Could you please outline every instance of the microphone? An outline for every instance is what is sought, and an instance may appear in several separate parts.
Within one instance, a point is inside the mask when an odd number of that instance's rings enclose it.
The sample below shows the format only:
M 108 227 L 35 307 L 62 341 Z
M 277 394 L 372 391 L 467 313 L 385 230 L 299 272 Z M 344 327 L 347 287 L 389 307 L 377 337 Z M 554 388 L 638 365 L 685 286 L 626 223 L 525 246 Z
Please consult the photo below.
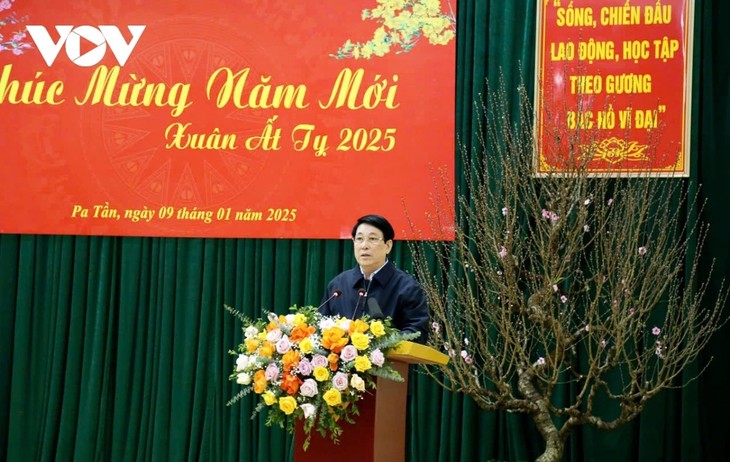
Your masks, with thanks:
M 360 304 L 362 300 L 363 300 L 367 293 L 365 289 L 361 288 L 358 291 L 358 299 L 355 307 L 353 311 L 352 319 L 356 319 L 356 314 Z
M 316 311 L 318 311 L 331 300 L 340 296 L 342 292 L 338 289 L 335 289 L 332 293 L 330 297 L 320 304 Z
M 369 316 L 373 319 L 379 319 L 381 320 L 385 318 L 379 304 L 375 298 L 367 298 L 367 304 Z

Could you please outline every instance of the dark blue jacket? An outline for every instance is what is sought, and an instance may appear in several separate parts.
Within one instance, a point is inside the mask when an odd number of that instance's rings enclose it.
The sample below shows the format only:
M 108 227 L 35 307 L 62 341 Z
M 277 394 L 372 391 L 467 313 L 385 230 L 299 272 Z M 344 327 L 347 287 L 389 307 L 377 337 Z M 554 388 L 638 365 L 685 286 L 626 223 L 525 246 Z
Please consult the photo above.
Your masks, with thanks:
M 373 276 L 371 281 L 365 281 L 359 266 L 341 273 L 331 280 L 328 286 L 319 311 L 325 315 L 338 315 L 349 318 L 358 318 L 367 313 L 369 304 L 366 300 L 372 298 L 376 300 L 384 316 L 392 318 L 394 327 L 407 332 L 421 332 L 420 336 L 413 341 L 424 344 L 427 340 L 429 315 L 425 295 L 422 289 L 413 277 L 395 267 L 393 263 L 389 261 Z M 327 301 L 336 290 L 342 291 L 341 295 Z M 358 291 L 367 289 L 367 296 L 361 296 Z

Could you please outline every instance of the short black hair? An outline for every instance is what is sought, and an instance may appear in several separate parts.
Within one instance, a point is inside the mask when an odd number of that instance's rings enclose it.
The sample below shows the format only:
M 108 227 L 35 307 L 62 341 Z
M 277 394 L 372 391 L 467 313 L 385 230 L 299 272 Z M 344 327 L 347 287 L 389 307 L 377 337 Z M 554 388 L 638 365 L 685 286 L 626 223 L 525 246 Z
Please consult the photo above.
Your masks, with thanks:
M 384 242 L 394 239 L 395 235 L 394 229 L 387 219 L 382 216 L 371 214 L 359 218 L 352 229 L 352 237 L 355 237 L 358 227 L 362 224 L 368 224 L 380 230 L 383 234 Z

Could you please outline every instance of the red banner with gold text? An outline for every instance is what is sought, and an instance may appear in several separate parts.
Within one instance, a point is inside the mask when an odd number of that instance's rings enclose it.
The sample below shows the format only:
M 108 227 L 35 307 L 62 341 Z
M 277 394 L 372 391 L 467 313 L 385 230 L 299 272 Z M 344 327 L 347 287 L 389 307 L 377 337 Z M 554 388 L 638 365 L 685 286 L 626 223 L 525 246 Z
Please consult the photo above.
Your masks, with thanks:
M 207 237 L 346 238 L 357 216 L 374 212 L 390 218 L 400 238 L 408 235 L 411 221 L 428 239 L 450 238 L 453 232 L 449 222 L 434 230 L 427 219 L 435 173 L 451 179 L 454 167 L 455 0 L 421 0 L 399 4 L 382 0 L 352 0 L 344 2 L 255 0 L 190 2 L 171 0 L 31 2 L 27 0 L 0 0 L 0 233 Z
M 538 12 L 536 92 L 537 174 L 559 173 L 581 155 L 594 175 L 626 175 L 689 176 L 689 167 L 693 10 L 693 0 L 573 0 L 538 0 Z

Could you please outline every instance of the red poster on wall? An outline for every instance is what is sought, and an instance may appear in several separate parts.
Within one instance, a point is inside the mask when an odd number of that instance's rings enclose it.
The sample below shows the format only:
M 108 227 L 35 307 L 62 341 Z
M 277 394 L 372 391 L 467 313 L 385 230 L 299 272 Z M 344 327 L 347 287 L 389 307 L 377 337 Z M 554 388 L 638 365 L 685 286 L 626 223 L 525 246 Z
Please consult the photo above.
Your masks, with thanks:
M 429 239 L 451 237 L 451 223 L 434 230 L 427 219 L 435 171 L 453 178 L 454 150 L 455 0 L 423 0 L 398 4 L 381 0 L 356 0 L 344 2 L 298 1 L 211 0 L 203 3 L 172 0 L 30 2 L 26 0 L 0 0 L 0 233 L 156 236 L 335 238 L 346 237 L 354 220 L 365 213 L 379 213 L 391 219 L 399 237 L 406 237 L 411 222 Z
M 537 174 L 561 173 L 579 157 L 587 162 L 588 170 L 595 175 L 624 175 L 689 176 L 693 10 L 693 0 L 602 0 L 546 1 L 538 0 L 536 96 Z

